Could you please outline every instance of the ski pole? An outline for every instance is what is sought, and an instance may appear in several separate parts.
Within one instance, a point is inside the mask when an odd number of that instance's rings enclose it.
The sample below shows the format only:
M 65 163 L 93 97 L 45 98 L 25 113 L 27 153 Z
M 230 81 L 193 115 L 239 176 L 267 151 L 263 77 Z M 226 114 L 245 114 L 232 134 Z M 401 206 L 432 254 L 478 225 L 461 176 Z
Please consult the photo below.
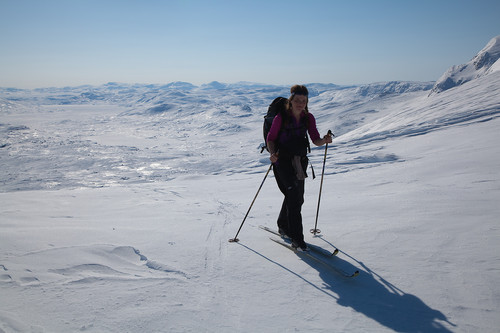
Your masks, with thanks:
M 321 178 L 319 194 L 318 201 L 316 216 L 315 227 L 309 231 L 315 235 L 321 233 L 321 230 L 317 229 L 317 225 L 318 221 L 319 211 L 321 196 L 323 182 L 325 167 L 326 159 L 327 155 L 328 143 L 326 143 L 325 149 L 323 166 Z M 332 136 L 334 136 L 330 129 L 327 135 Z
M 229 242 L 238 242 L 239 240 L 237 237 L 253 205 L 264 183 L 272 167 L 272 163 L 271 163 L 259 188 L 243 220 L 234 238 L 230 239 L 229 238 Z

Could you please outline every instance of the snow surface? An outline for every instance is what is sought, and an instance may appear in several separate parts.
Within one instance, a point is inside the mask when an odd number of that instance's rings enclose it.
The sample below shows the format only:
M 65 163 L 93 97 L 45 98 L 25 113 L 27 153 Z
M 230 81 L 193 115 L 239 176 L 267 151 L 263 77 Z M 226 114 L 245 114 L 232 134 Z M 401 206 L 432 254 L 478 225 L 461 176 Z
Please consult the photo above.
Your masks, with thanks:
M 500 71 L 493 71 L 450 89 L 429 95 L 432 83 L 394 82 L 348 87 L 310 83 L 310 111 L 316 116 L 321 134 L 330 129 L 338 136 L 328 148 L 319 219 L 320 236 L 305 235 L 308 241 L 331 250 L 337 245 L 342 252 L 331 262 L 348 270 L 361 270 L 355 279 L 344 278 L 320 264 L 302 258 L 269 240 L 268 234 L 257 227 L 262 224 L 274 228 L 282 198 L 271 174 L 266 180 L 238 236 L 240 243 L 231 243 L 269 167 L 268 155 L 259 153 L 263 116 L 272 98 L 287 94 L 289 88 L 246 83 L 234 84 L 213 83 L 198 87 L 182 81 L 163 86 L 118 84 L 30 90 L 0 88 L 0 332 L 498 332 L 500 325 L 500 250 L 499 240 L 500 158 Z M 325 147 L 314 148 L 310 156 L 318 178 L 306 180 L 306 200 L 303 210 L 304 228 L 313 229 Z

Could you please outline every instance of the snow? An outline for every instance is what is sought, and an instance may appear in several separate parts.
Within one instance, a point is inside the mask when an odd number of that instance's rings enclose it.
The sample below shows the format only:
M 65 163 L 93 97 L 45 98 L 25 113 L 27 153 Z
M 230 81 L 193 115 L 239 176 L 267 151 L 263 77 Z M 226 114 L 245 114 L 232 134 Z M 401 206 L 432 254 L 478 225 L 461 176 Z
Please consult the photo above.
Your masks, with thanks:
M 460 65 L 455 65 L 453 66 L 437 80 L 432 90 L 433 93 L 443 91 L 465 83 L 487 74 L 498 70 L 498 64 L 494 64 L 500 59 L 500 36 L 496 36 L 490 40 L 488 44 L 475 56 L 468 63 Z
M 179 81 L 165 86 L 119 84 L 28 90 L 0 88 L 0 332 L 497 332 L 500 325 L 499 240 L 500 158 L 500 73 L 493 70 L 455 87 L 429 95 L 432 83 L 394 82 L 348 87 L 311 83 L 310 111 L 316 116 L 321 135 L 331 129 L 337 136 L 328 148 L 318 227 L 321 235 L 306 234 L 306 240 L 327 249 L 340 248 L 340 255 L 331 262 L 361 275 L 349 280 L 270 241 L 259 225 L 274 227 L 282 199 L 272 175 L 268 176 L 238 236 L 241 242 L 231 243 L 269 167 L 268 157 L 257 149 L 262 141 L 262 121 L 268 104 L 278 95 L 287 96 L 288 87 L 249 83 L 226 84 L 215 82 L 199 87 Z M 310 156 L 318 178 L 307 178 L 303 218 L 306 231 L 314 225 L 325 146 L 312 150 Z

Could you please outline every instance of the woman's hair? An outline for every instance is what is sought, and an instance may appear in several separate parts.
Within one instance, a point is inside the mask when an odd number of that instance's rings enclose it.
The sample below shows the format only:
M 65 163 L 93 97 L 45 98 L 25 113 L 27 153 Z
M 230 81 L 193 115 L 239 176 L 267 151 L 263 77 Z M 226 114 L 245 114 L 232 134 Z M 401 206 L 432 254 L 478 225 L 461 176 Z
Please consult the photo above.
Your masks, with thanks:
M 292 97 L 295 95 L 301 95 L 308 96 L 308 89 L 303 85 L 293 85 L 290 90 Z

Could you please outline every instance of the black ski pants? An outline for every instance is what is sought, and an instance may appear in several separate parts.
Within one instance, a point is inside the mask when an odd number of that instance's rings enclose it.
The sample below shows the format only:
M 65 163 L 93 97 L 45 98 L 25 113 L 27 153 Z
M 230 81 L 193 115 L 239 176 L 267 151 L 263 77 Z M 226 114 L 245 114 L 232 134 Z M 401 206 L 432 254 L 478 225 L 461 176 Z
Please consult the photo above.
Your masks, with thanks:
M 303 244 L 304 240 L 301 210 L 304 200 L 305 181 L 297 179 L 291 160 L 280 158 L 277 163 L 273 164 L 273 170 L 277 184 L 280 190 L 284 195 L 284 199 L 278 219 L 277 223 L 279 228 L 283 229 L 292 239 L 300 245 Z M 306 160 L 302 164 L 304 171 L 307 166 L 307 159 Z

